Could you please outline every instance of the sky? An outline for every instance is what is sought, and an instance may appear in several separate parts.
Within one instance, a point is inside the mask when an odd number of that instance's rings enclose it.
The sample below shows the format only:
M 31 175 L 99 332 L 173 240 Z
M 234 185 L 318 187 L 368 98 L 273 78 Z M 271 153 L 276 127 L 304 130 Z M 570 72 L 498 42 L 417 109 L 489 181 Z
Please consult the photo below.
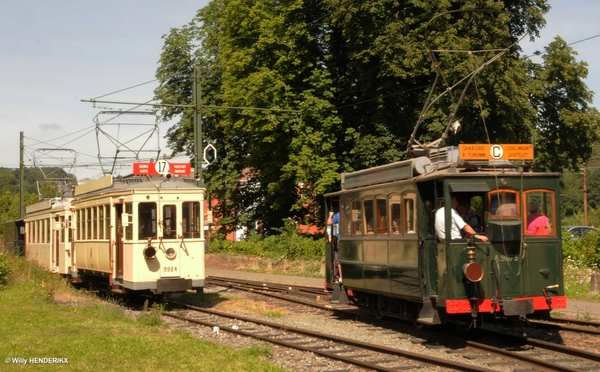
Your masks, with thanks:
M 24 134 L 25 166 L 62 164 L 80 179 L 100 177 L 111 166 L 100 167 L 98 157 L 111 158 L 117 149 L 110 139 L 125 143 L 132 149 L 140 149 L 145 142 L 143 156 L 156 155 L 159 148 L 162 154 L 171 154 L 163 137 L 173 122 L 158 124 L 158 133 L 151 134 L 156 119 L 150 115 L 126 115 L 100 114 L 105 111 L 133 109 L 132 105 L 102 104 L 95 106 L 82 100 L 104 96 L 100 100 L 124 102 L 148 102 L 156 85 L 155 74 L 163 44 L 162 36 L 192 20 L 196 12 L 207 4 L 209 0 L 106 0 L 101 2 L 88 0 L 20 0 L 0 0 L 0 167 L 18 168 L 20 132 Z M 547 25 L 535 43 L 521 43 L 528 56 L 536 50 L 541 51 L 558 35 L 570 44 L 578 54 L 577 59 L 588 62 L 589 74 L 585 84 L 596 93 L 594 106 L 600 101 L 600 36 L 600 23 L 596 20 L 600 11 L 600 3 L 586 0 L 550 0 L 552 9 L 546 16 Z M 122 156 L 134 156 L 122 146 Z M 170 161 L 189 162 L 184 156 Z M 97 135 L 95 117 L 101 125 Z M 140 84 L 142 86 L 110 94 Z M 135 110 L 149 110 L 146 105 Z M 78 166 L 71 170 L 73 162 Z

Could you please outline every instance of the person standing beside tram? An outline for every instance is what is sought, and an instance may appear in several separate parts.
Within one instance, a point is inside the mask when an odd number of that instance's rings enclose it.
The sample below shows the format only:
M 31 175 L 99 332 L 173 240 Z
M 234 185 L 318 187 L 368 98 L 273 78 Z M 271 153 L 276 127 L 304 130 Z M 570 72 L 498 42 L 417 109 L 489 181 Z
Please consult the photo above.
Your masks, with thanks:
M 330 241 L 333 253 L 334 279 L 334 283 L 342 283 L 342 271 L 341 267 L 339 246 L 340 234 L 340 213 L 338 212 L 329 211 L 329 214 L 327 222 L 328 234 L 328 240 Z

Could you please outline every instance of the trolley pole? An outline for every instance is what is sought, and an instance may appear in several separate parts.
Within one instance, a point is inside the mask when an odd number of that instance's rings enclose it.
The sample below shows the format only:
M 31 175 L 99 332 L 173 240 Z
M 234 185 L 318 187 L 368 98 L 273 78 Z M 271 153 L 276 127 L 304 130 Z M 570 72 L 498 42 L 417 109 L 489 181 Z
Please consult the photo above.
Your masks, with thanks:
M 20 134 L 20 188 L 19 209 L 20 219 L 23 219 L 25 214 L 24 207 L 24 132 L 21 131 Z
M 583 194 L 584 200 L 583 199 L 584 208 L 584 225 L 588 227 L 588 216 L 587 195 L 587 189 L 586 170 L 585 165 L 584 163 L 583 172 Z
M 193 86 L 194 104 L 194 150 L 195 172 L 195 179 L 196 177 L 198 187 L 204 187 L 204 182 L 202 172 L 203 159 L 202 138 L 202 113 L 201 90 L 201 72 L 200 67 L 196 67 L 194 71 L 194 76 L 193 78 L 194 82 Z

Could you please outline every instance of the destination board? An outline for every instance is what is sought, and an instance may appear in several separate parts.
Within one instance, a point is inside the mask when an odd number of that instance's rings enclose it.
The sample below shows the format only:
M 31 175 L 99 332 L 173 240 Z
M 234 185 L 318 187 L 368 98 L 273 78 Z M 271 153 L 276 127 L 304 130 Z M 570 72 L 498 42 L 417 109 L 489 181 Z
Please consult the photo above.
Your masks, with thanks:
M 459 158 L 462 160 L 533 160 L 533 145 L 531 144 L 480 144 L 459 144 Z
M 157 162 L 143 162 L 133 163 L 133 174 L 138 175 L 164 175 L 168 174 L 177 175 L 189 175 L 191 172 L 191 167 L 190 163 L 171 163 L 164 160 L 161 160 Z

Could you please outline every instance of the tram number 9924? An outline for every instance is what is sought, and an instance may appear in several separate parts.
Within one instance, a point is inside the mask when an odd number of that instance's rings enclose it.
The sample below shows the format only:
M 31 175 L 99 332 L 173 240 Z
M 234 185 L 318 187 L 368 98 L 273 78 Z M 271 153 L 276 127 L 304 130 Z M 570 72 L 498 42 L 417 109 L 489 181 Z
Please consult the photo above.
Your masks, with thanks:
M 177 272 L 177 269 L 179 268 L 172 266 L 166 266 L 164 267 L 163 268 L 163 272 Z
M 519 258 L 519 257 L 515 255 L 516 256 L 499 255 L 501 256 L 496 255 L 495 259 L 498 261 L 503 262 L 510 262 L 514 261 L 517 262 Z

